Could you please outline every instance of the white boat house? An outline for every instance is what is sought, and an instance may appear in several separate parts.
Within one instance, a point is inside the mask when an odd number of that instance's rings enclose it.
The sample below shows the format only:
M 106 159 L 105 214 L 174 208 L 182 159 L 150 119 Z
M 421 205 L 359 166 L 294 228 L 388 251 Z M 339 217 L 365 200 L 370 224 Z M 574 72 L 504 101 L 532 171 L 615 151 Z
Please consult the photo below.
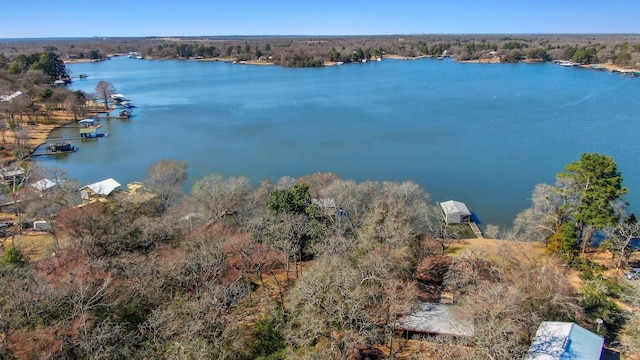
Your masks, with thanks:
M 111 178 L 92 184 L 84 186 L 80 189 L 81 195 L 82 200 L 90 200 L 96 198 L 104 198 L 112 194 L 116 190 L 120 188 L 121 184 Z
M 442 214 L 446 223 L 449 224 L 466 224 L 471 222 L 472 218 L 471 213 L 465 204 L 461 202 L 450 200 L 451 201 L 441 202 L 440 205 L 442 210 Z

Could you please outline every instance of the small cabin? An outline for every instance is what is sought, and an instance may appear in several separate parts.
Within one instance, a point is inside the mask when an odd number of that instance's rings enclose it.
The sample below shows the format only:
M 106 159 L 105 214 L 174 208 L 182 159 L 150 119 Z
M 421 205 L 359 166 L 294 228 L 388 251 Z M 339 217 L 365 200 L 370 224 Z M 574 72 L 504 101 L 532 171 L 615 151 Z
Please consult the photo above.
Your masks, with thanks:
M 440 203 L 442 214 L 446 224 L 466 224 L 472 222 L 472 214 L 464 203 L 452 200 Z

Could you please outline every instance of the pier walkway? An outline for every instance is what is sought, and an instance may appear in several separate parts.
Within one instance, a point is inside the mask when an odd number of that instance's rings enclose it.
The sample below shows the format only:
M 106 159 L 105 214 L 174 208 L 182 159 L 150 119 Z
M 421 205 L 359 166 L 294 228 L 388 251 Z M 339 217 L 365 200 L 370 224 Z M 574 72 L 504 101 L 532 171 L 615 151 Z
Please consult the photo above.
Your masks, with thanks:
M 476 223 L 472 221 L 468 223 L 470 224 L 469 225 L 474 234 L 475 234 L 476 238 L 480 239 L 484 239 L 483 235 L 480 229 Z

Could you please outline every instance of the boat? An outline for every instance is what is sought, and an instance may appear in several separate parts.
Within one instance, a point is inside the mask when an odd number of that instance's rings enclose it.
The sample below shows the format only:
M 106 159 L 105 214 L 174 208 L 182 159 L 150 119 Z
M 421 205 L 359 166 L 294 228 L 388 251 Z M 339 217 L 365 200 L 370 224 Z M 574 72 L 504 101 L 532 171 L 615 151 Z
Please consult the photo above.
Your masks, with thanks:
M 52 152 L 72 152 L 76 150 L 75 146 L 74 146 L 69 142 L 57 142 L 55 143 L 47 144 L 46 149 Z
M 123 94 L 112 94 L 110 96 L 113 102 L 117 104 L 121 104 L 128 101 Z
M 580 65 L 578 63 L 574 63 L 570 61 L 560 61 L 559 64 L 560 66 L 569 67 L 576 66 Z
M 130 118 L 131 116 L 131 111 L 127 110 L 128 109 L 124 109 L 119 113 L 118 118 L 125 119 Z
M 79 124 L 85 127 L 87 127 L 95 125 L 95 122 L 96 120 L 92 118 L 89 118 L 85 119 L 78 121 Z
M 95 132 L 91 133 L 83 134 L 82 138 L 86 139 L 90 139 L 97 138 L 106 137 L 110 135 L 107 133 L 102 133 Z
M 138 107 L 134 105 L 129 101 L 131 100 L 126 100 L 119 102 L 118 105 L 124 108 L 129 109 L 135 108 Z

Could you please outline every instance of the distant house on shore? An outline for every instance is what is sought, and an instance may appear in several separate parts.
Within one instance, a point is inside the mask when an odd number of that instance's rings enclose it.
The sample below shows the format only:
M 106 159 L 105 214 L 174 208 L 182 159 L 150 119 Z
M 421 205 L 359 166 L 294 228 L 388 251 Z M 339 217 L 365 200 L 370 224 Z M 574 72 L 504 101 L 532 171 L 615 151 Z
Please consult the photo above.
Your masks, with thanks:
M 81 198 L 86 201 L 98 199 L 103 199 L 109 196 L 114 193 L 114 191 L 121 188 L 121 184 L 116 181 L 112 178 L 110 178 L 96 183 L 90 184 L 85 186 L 80 189 Z
M 439 203 L 442 210 L 442 214 L 444 219 L 447 224 L 466 224 L 471 222 L 471 213 L 465 204 L 461 202 L 452 200 L 448 201 Z
M 603 338 L 585 329 L 574 323 L 568 322 L 556 322 L 546 321 L 541 323 L 532 342 L 525 360 L 562 360 L 566 359 L 597 360 L 601 359 L 604 342 Z

